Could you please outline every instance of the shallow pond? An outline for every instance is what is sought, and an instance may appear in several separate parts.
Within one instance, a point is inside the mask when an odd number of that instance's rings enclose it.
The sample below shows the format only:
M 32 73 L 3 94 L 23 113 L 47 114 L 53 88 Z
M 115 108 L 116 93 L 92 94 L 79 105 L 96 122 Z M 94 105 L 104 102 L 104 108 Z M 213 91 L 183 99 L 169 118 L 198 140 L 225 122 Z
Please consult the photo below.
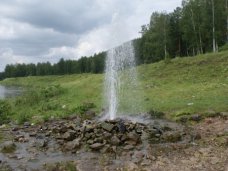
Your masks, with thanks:
M 0 85 L 0 99 L 8 98 L 10 97 L 14 97 L 22 94 L 23 90 L 22 88 L 13 86 L 6 86 Z

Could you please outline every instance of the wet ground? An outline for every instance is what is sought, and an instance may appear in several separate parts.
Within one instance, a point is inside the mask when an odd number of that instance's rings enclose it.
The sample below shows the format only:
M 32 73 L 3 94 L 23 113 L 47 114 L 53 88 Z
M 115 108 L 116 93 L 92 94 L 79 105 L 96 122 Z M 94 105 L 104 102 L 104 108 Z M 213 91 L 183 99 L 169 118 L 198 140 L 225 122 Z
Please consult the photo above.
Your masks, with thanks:
M 147 123 L 141 123 L 123 120 L 109 121 L 102 121 L 87 120 L 85 121 L 80 118 L 74 118 L 68 118 L 64 120 L 58 120 L 50 121 L 40 125 L 31 126 L 28 122 L 21 126 L 15 125 L 1 126 L 0 133 L 2 138 L 0 146 L 2 150 L 0 154 L 0 171 L 8 171 L 53 170 L 78 170 L 83 171 L 108 170 L 133 170 L 164 171 L 168 170 L 173 171 L 189 171 L 193 170 L 214 171 L 228 171 L 228 118 L 216 117 L 193 121 L 183 124 L 162 120 L 146 118 Z M 9 149 L 13 146 L 13 150 Z

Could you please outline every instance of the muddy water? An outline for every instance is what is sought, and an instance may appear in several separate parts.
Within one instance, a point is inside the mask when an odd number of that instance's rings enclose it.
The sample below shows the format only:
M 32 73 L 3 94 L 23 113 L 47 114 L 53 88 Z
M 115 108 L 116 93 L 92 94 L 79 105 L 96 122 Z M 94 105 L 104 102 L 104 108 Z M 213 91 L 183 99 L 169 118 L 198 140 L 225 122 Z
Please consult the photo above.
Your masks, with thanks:
M 59 161 L 65 162 L 66 161 L 71 161 L 75 159 L 76 159 L 75 154 L 68 153 L 64 153 L 60 150 L 58 145 L 53 139 L 49 138 L 47 139 L 48 141 L 48 145 L 52 148 L 48 148 L 48 149 L 36 147 L 35 143 L 37 142 L 37 139 L 33 138 L 34 137 L 29 137 L 29 134 L 24 132 L 20 132 L 19 134 L 24 136 L 24 137 L 29 139 L 29 142 L 22 143 L 16 142 L 15 143 L 17 147 L 15 152 L 10 154 L 4 153 L 0 153 L 0 158 L 1 162 L 6 162 L 6 164 L 10 166 L 13 170 L 22 171 L 26 170 L 25 169 L 29 170 L 33 170 L 42 168 L 42 166 L 48 163 L 48 164 L 55 163 Z M 4 139 L 0 140 L 3 142 L 11 140 L 13 140 L 13 136 L 8 135 L 12 135 L 9 131 L 8 129 L 0 129 L 0 133 Z M 41 138 L 44 135 L 40 135 Z

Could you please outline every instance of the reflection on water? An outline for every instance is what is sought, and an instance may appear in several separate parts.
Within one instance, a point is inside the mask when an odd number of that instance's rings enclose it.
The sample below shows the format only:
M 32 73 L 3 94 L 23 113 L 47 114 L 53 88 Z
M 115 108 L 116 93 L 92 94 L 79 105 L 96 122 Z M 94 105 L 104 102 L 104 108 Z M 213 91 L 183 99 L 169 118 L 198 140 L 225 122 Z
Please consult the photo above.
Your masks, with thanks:
M 23 92 L 22 88 L 9 86 L 8 88 L 8 86 L 4 86 L 0 85 L 0 99 L 8 98 L 10 97 L 14 97 L 22 94 L 22 90 Z

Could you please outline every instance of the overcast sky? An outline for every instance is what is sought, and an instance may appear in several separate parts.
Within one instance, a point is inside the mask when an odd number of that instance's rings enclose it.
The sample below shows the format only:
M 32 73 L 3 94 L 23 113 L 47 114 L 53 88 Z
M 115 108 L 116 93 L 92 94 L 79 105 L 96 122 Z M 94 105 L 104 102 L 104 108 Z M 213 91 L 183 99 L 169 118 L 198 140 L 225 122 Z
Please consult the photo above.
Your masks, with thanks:
M 141 28 L 141 25 L 149 23 L 151 13 L 155 11 L 163 11 L 170 12 L 177 7 L 181 5 L 181 0 L 50 0 L 46 1 L 42 0 L 0 0 L 0 71 L 4 70 L 6 64 L 17 63 L 33 63 L 49 61 L 53 63 L 58 61 L 62 57 L 69 59 L 77 59 L 83 56 L 93 55 L 95 53 L 109 49 L 124 42 L 140 36 L 139 32 Z

